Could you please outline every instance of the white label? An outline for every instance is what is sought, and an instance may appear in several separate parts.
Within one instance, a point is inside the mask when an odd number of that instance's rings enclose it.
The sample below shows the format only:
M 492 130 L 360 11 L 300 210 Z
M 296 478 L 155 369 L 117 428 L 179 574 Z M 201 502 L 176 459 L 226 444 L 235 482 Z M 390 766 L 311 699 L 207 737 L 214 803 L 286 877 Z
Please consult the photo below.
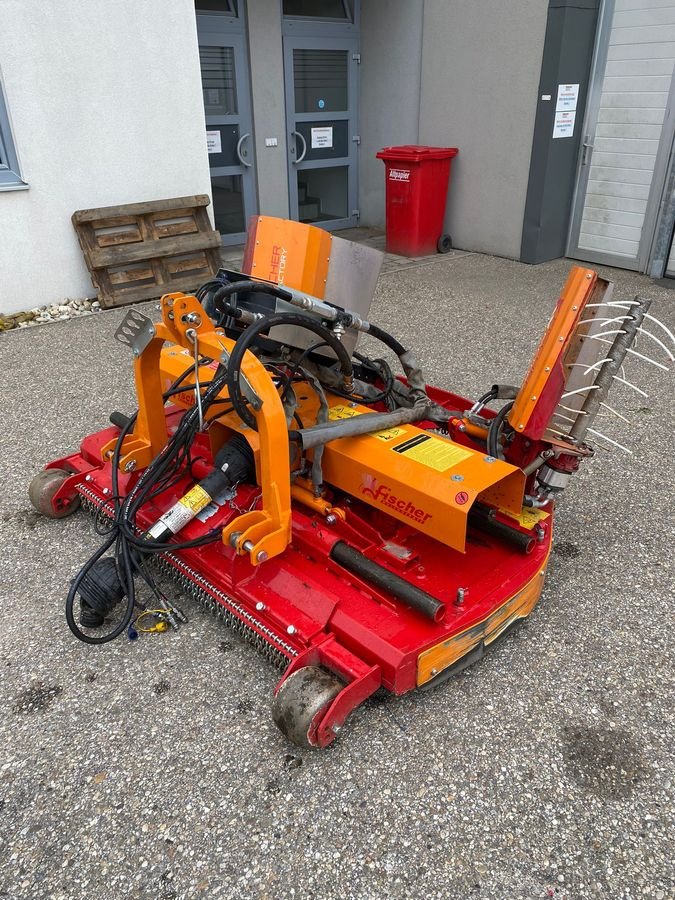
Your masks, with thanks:
M 563 138 L 573 137 L 576 111 L 556 111 L 555 115 L 552 139 Z
M 565 110 L 576 111 L 579 91 L 579 84 L 562 84 L 558 86 L 556 108 L 556 112 Z
M 328 126 L 326 127 L 311 127 L 311 149 L 325 149 L 333 147 L 333 126 Z
M 544 101 L 549 101 L 552 99 L 552 95 L 550 94 L 542 94 L 541 96 L 541 100 Z
M 396 169 L 392 168 L 389 172 L 389 180 L 397 181 L 401 181 L 408 182 L 410 179 L 410 170 Z
M 275 137 L 266 137 L 265 140 L 265 146 L 268 147 L 277 147 L 278 145 L 278 139 Z
M 184 526 L 194 518 L 194 513 L 180 503 L 177 503 L 159 519 L 155 526 L 150 530 L 149 534 L 154 537 L 160 534 L 164 528 L 167 528 L 174 534 L 178 533 Z
M 222 153 L 221 135 L 220 131 L 206 131 L 207 139 L 207 147 L 209 155 L 210 154 Z

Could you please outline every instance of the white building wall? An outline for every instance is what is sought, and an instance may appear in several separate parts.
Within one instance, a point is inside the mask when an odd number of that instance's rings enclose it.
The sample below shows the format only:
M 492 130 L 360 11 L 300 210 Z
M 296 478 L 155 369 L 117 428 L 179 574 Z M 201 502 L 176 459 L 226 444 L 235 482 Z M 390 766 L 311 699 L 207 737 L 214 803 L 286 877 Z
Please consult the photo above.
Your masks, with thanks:
M 94 291 L 69 217 L 78 209 L 210 192 L 210 185 L 193 0 L 114 0 L 40 0 L 0 0 L 0 67 L 22 174 L 30 189 L 0 192 L 0 312 L 9 313 L 72 296 L 93 296 Z

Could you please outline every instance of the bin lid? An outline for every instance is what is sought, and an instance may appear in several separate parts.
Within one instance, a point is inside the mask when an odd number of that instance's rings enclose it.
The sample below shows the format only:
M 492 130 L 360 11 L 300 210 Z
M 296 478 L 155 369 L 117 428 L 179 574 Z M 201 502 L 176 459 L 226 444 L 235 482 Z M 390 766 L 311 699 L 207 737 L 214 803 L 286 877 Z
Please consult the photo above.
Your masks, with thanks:
M 424 160 L 453 158 L 459 153 L 458 148 L 449 148 L 414 145 L 397 146 L 385 147 L 376 154 L 376 157 L 384 160 L 418 162 Z

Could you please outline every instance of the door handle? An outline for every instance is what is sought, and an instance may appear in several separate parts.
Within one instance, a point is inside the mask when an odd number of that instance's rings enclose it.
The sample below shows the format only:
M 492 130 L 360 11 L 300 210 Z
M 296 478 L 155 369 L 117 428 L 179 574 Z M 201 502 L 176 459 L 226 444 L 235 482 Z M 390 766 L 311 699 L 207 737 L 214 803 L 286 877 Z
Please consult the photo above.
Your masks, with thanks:
M 594 146 L 590 141 L 590 137 L 588 134 L 584 139 L 582 146 L 583 150 L 581 164 L 585 165 L 589 163 Z
M 241 136 L 236 146 L 236 153 L 241 164 L 246 167 L 251 167 L 252 163 L 246 160 L 242 155 L 241 149 L 244 141 L 249 137 L 250 137 L 250 133 L 246 133 Z
M 302 134 L 296 131 L 293 131 L 290 133 L 298 138 L 302 141 L 303 148 L 301 154 L 292 162 L 296 165 L 303 161 L 305 157 L 307 150 L 307 145 L 305 140 Z

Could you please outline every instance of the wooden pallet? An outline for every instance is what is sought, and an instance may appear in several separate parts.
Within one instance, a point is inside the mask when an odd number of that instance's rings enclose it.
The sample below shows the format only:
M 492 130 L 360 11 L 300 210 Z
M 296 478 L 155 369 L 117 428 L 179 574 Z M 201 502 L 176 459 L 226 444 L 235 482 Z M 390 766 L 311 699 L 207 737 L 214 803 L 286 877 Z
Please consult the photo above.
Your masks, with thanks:
M 206 208 L 211 201 L 207 194 L 76 211 L 72 220 L 100 302 L 103 307 L 113 307 L 155 298 L 169 292 L 193 290 L 213 276 L 220 266 L 221 236 L 212 228 Z

